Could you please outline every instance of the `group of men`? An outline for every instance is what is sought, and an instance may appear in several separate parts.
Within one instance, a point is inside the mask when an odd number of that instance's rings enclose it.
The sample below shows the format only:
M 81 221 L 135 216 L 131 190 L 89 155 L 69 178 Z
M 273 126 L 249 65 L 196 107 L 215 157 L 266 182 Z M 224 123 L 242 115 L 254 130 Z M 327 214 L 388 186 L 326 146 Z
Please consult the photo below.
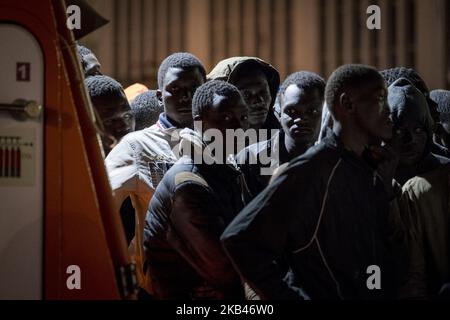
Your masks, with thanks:
M 345 65 L 336 69 L 326 81 L 315 73 L 303 71 L 292 73 L 281 83 L 277 69 L 257 57 L 233 57 L 220 62 L 208 74 L 200 60 L 188 52 L 169 55 L 161 64 L 157 75 L 158 89 L 143 92 L 129 102 L 125 91 L 116 80 L 101 74 L 100 65 L 92 52 L 80 45 L 78 50 L 86 78 L 86 86 L 96 112 L 103 125 L 103 147 L 106 157 L 105 162 L 118 209 L 121 213 L 131 253 L 136 260 L 141 299 L 420 299 L 449 297 L 450 276 L 450 152 L 450 92 L 445 90 L 430 91 L 415 70 L 401 67 L 380 71 L 365 65 Z M 255 139 L 238 149 L 235 132 L 256 132 Z

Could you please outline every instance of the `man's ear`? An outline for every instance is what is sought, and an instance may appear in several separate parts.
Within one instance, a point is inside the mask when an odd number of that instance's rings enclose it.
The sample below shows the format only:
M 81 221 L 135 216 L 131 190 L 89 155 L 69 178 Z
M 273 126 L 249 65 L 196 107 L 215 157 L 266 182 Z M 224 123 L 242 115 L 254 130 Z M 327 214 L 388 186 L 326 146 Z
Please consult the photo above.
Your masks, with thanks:
M 348 94 L 344 92 L 340 95 L 339 99 L 340 105 L 349 113 L 353 113 L 354 111 L 354 107 L 352 103 Z
M 156 96 L 159 102 L 161 103 L 163 102 L 162 99 L 162 91 L 159 89 L 157 89 L 156 92 Z

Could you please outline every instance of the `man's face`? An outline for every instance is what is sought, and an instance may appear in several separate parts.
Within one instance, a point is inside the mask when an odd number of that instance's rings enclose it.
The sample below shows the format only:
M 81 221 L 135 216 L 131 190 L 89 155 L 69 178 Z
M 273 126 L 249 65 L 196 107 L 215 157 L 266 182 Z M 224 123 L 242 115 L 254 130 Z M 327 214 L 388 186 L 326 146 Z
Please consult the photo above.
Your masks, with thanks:
M 191 68 L 187 69 L 177 68 L 168 68 L 164 81 L 164 86 L 162 91 L 158 91 L 158 95 L 163 102 L 166 116 L 182 128 L 191 126 L 193 122 L 192 111 L 192 98 L 197 88 L 204 83 L 204 77 L 198 68 Z
M 107 134 L 114 137 L 118 141 L 127 134 L 135 130 L 135 119 L 131 111 L 131 109 L 124 93 L 123 92 L 121 98 L 110 98 L 94 99 L 93 104 L 97 111 Z
M 250 72 L 242 72 L 233 84 L 239 89 L 248 107 L 249 113 L 249 121 L 250 127 L 257 129 L 261 128 L 265 122 L 269 111 L 272 99 L 267 78 L 263 72 L 258 70 L 253 70 Z
M 412 115 L 405 114 L 404 116 L 399 118 L 394 128 L 393 142 L 399 153 L 399 164 L 405 166 L 411 166 L 417 164 L 423 155 L 427 143 L 428 137 L 426 129 L 421 122 Z
M 362 130 L 368 137 L 371 142 L 382 140 L 387 141 L 392 138 L 392 132 L 393 124 L 390 118 L 390 111 L 387 99 L 387 89 L 383 80 L 381 79 L 373 79 L 375 80 L 368 81 L 366 85 L 362 85 L 359 89 L 350 90 L 350 98 L 355 108 L 355 113 L 356 121 Z
M 102 74 L 100 70 L 101 66 L 95 55 L 91 53 L 92 54 L 85 55 L 83 58 L 84 61 L 85 77 L 97 75 L 101 75 Z
M 429 97 L 429 93 L 428 92 L 424 93 L 424 94 L 426 98 L 430 113 L 431 116 L 435 126 L 440 120 L 440 114 L 438 110 L 438 106 L 436 102 L 435 102 Z
M 280 122 L 285 134 L 293 139 L 298 145 L 310 144 L 316 141 L 320 130 L 321 120 L 321 113 L 323 102 L 323 98 L 320 94 L 319 90 L 310 90 L 306 91 L 294 84 L 292 84 L 286 88 L 285 92 L 281 96 L 281 113 Z
M 225 136 L 227 128 L 236 130 L 241 128 L 245 130 L 248 128 L 248 109 L 241 95 L 235 94 L 228 96 L 219 95 L 215 94 L 214 97 L 213 105 L 204 111 L 201 118 L 202 124 L 202 129 L 205 131 L 209 129 L 217 129 Z

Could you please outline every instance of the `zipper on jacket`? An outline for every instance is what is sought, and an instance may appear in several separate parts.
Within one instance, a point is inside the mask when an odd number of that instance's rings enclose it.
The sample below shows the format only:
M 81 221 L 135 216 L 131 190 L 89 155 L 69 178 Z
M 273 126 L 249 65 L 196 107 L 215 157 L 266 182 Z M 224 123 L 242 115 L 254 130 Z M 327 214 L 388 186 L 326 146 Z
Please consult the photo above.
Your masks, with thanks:
M 239 178 L 240 182 L 241 196 L 242 202 L 244 206 L 248 204 L 247 203 L 245 199 L 244 191 L 251 197 L 249 198 L 253 198 L 251 193 L 246 182 L 246 180 L 243 173 L 240 170 Z

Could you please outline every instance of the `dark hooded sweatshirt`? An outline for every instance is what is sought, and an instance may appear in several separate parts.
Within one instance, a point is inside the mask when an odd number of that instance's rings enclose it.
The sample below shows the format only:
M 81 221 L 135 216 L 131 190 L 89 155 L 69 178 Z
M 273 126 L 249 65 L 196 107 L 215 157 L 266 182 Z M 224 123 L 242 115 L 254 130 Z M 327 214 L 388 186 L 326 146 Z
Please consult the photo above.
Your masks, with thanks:
M 433 121 L 430 114 L 426 99 L 420 91 L 416 88 L 405 78 L 400 78 L 391 85 L 388 90 L 388 100 L 392 115 L 394 126 L 399 123 L 401 118 L 406 114 L 412 115 L 425 129 L 428 137 L 428 141 L 422 156 L 415 168 L 415 172 L 407 176 L 396 175 L 396 180 L 402 185 L 408 180 L 416 175 L 422 174 L 436 169 L 441 165 L 448 163 L 450 163 L 450 159 L 432 153 L 433 147 L 432 133 L 433 125 Z
M 273 66 L 261 59 L 256 57 L 234 57 L 223 60 L 218 63 L 212 71 L 208 74 L 207 78 L 211 80 L 222 80 L 233 84 L 233 79 L 242 67 L 252 64 L 261 69 L 267 78 L 272 99 L 266 121 L 261 129 L 266 129 L 268 130 L 281 128 L 280 124 L 273 111 L 273 108 L 280 83 L 280 77 L 278 71 Z

